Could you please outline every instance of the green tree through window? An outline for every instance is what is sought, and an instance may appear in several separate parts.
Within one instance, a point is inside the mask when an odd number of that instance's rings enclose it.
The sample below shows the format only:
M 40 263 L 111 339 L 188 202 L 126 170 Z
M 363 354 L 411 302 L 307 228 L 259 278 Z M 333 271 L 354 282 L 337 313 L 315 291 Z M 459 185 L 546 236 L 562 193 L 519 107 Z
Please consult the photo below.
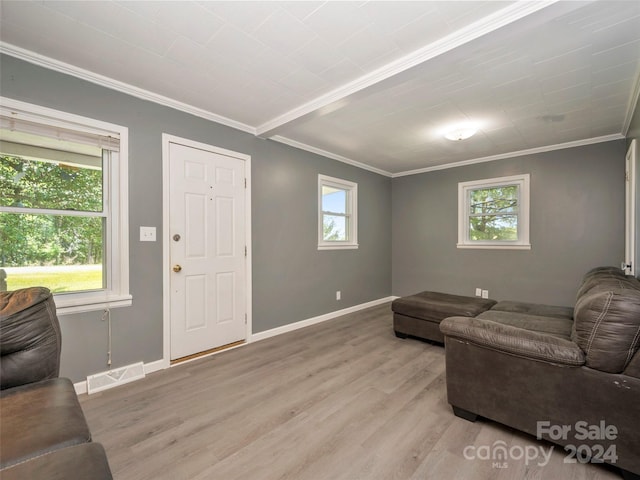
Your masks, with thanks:
M 518 187 L 514 185 L 469 190 L 470 197 L 469 202 L 469 235 L 472 240 L 517 240 L 518 236 L 517 222 L 518 218 Z
M 104 257 L 103 244 L 104 233 L 102 168 L 37 159 L 0 154 L 0 205 L 4 207 L 16 207 L 13 211 L 0 213 L 0 267 L 60 266 L 71 265 L 98 265 L 88 281 L 81 281 L 82 275 L 76 275 L 75 280 L 66 274 L 66 281 L 56 281 L 46 285 L 54 292 L 96 289 L 103 288 L 103 277 L 101 265 Z M 10 289 L 26 286 L 17 282 L 16 275 L 10 275 L 7 280 Z M 40 285 L 47 280 L 39 280 Z

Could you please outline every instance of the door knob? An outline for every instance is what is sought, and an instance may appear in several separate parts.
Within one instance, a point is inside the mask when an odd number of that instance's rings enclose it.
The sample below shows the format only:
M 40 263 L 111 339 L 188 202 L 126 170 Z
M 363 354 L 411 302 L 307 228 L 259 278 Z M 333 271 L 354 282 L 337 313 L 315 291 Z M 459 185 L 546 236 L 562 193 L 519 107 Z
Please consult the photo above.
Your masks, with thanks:
M 183 268 L 179 265 L 174 265 L 173 267 L 173 271 L 176 272 L 176 273 L 181 271 L 182 269 Z

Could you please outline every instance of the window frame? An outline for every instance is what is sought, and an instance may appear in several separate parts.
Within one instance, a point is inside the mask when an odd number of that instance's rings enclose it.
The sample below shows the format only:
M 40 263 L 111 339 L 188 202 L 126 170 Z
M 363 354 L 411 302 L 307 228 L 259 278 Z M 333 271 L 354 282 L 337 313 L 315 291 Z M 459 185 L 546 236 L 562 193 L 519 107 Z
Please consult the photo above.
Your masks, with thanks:
M 463 182 L 458 183 L 458 239 L 457 248 L 486 249 L 506 249 L 527 250 L 531 249 L 529 212 L 530 208 L 530 174 L 522 174 L 509 176 Z M 469 235 L 470 201 L 469 191 L 481 189 L 508 186 L 513 185 L 518 186 L 518 206 L 517 219 L 518 240 L 470 240 Z
M 46 127 L 61 128 L 87 134 L 95 134 L 118 139 L 119 151 L 110 151 L 108 164 L 103 166 L 103 201 L 106 212 L 106 226 L 104 244 L 104 264 L 106 272 L 105 289 L 82 292 L 56 293 L 54 296 L 58 315 L 99 310 L 116 307 L 131 306 L 132 297 L 129 291 L 129 237 L 128 214 L 128 128 L 94 119 L 7 98 L 0 96 L 0 115 L 7 117 L 37 123 Z M 39 209 L 25 209 L 17 207 L 0 207 L 0 212 L 17 213 L 55 214 L 55 210 Z
M 357 183 L 320 174 L 318 176 L 318 250 L 355 249 L 359 248 L 358 239 L 357 206 Z M 324 240 L 323 222 L 325 213 L 335 215 L 337 213 L 323 210 L 323 199 L 322 190 L 324 186 L 346 191 L 346 212 L 344 216 L 346 220 L 347 240 L 336 240 L 330 241 Z M 338 215 L 344 215 L 339 213 Z

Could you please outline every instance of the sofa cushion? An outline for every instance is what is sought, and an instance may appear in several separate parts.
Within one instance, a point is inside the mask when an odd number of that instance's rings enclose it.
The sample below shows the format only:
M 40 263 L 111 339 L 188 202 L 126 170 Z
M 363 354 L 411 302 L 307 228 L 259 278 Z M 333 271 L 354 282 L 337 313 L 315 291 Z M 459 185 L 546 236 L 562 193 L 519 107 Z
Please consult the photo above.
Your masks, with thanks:
M 576 295 L 576 300 L 580 299 L 583 295 L 590 292 L 594 288 L 604 289 L 621 288 L 633 288 L 640 289 L 640 286 L 634 277 L 627 276 L 624 271 L 616 267 L 598 267 L 591 270 L 584 275 Z
M 565 339 L 570 340 L 572 331 L 573 320 L 565 318 L 549 317 L 514 312 L 490 310 L 479 314 L 477 318 L 483 319 L 532 331 L 554 335 Z
M 564 319 L 573 319 L 573 307 L 548 305 L 515 301 L 499 301 L 491 310 L 508 312 L 512 312 L 533 315 L 547 317 L 552 317 Z
M 68 378 L 55 378 L 0 391 L 0 469 L 59 449 L 78 444 L 90 442 L 91 435 L 72 383 Z
M 625 272 L 621 268 L 614 266 L 598 266 L 600 267 L 595 267 L 586 272 L 583 277 L 583 281 L 595 276 L 602 274 L 613 274 L 621 276 L 625 276 Z
M 578 299 L 574 311 L 574 328 L 572 334 L 572 338 L 584 351 L 586 355 L 586 365 L 597 370 L 613 373 L 619 373 L 624 370 L 638 349 L 640 342 L 640 290 L 633 288 L 619 288 L 606 290 L 599 286 Z

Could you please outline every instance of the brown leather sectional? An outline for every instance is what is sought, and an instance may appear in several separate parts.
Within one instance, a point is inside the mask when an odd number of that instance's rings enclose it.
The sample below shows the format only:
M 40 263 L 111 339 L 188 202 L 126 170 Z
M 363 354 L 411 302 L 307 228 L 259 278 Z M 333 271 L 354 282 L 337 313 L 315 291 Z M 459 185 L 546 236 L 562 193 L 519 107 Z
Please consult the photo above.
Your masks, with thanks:
M 473 421 L 479 416 L 487 418 L 565 447 L 568 456 L 579 454 L 581 461 L 602 462 L 618 466 L 626 478 L 640 478 L 640 321 L 640 282 L 616 267 L 599 267 L 586 273 L 578 289 L 576 303 L 573 308 L 514 302 L 499 302 L 490 309 L 474 317 L 455 316 L 444 319 L 440 324 L 445 344 L 447 397 L 457 416 Z
M 91 434 L 72 383 L 68 378 L 58 378 L 61 346 L 60 330 L 53 297 L 47 288 L 36 287 L 9 292 L 0 292 L 0 476 L 4 480 L 19 479 L 58 479 L 85 478 L 95 480 L 113 479 L 103 446 L 91 441 Z

